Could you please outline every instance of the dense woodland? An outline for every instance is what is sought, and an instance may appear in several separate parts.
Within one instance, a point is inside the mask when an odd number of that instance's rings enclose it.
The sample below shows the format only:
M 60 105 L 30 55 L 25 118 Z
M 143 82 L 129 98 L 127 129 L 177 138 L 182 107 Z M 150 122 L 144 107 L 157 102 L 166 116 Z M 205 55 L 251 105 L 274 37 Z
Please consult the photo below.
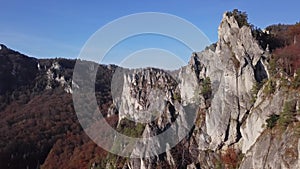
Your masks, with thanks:
M 86 168 L 92 160 L 102 156 L 106 157 L 106 152 L 97 146 L 84 134 L 74 111 L 71 94 L 65 92 L 62 86 L 57 81 L 51 81 L 51 85 L 52 89 L 46 89 L 47 81 L 47 77 L 46 72 L 54 62 L 58 62 L 62 69 L 56 70 L 55 74 L 64 76 L 67 82 L 71 82 L 72 73 L 75 62 L 74 60 L 60 59 L 45 59 L 39 60 L 25 56 L 17 52 L 2 46 L 0 53 L 0 111 L 0 168 L 38 168 L 38 167 L 45 168 Z M 96 85 L 96 95 L 100 111 L 106 114 L 111 103 L 110 86 L 110 82 L 112 71 L 108 70 L 106 66 L 99 66 L 98 71 Z M 111 117 L 107 119 L 112 126 L 116 125 L 117 117 Z M 40 71 L 37 66 L 39 62 Z

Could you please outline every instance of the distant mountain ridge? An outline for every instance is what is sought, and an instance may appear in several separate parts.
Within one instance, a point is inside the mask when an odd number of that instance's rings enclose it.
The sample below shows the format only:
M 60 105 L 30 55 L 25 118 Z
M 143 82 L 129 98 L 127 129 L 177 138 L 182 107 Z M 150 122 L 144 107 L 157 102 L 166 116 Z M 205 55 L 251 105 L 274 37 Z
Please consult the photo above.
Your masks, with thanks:
M 0 108 L 1 112 L 0 129 L 0 168 L 37 168 L 44 163 L 48 155 L 54 158 L 59 154 L 51 155 L 50 150 L 60 149 L 62 145 L 56 142 L 60 140 L 68 140 L 77 145 L 84 145 L 92 148 L 93 153 L 89 155 L 90 160 L 96 156 L 96 151 L 104 151 L 94 145 L 84 134 L 77 120 L 72 104 L 71 90 L 73 69 L 75 64 L 75 60 L 65 59 L 60 58 L 54 59 L 38 59 L 29 57 L 10 49 L 1 44 L 0 57 Z M 98 89 L 96 93 L 101 103 L 100 109 L 106 112 L 110 104 L 110 97 L 109 88 L 112 71 L 105 66 L 99 65 L 99 76 L 106 77 L 97 81 Z M 54 168 L 62 167 L 67 168 L 69 166 L 58 161 L 50 159 L 50 166 Z M 62 159 L 70 156 L 73 149 L 65 150 Z M 81 165 L 83 169 L 89 164 L 86 162 Z M 72 168 L 80 166 L 76 161 Z M 47 164 L 44 165 L 49 168 Z
M 166 153 L 158 154 L 150 158 L 124 158 L 108 153 L 94 143 L 83 131 L 75 112 L 72 97 L 73 91 L 82 88 L 80 81 L 73 81 L 72 77 L 76 60 L 59 58 L 53 59 L 39 59 L 28 57 L 1 44 L 0 56 L 0 168 L 6 169 L 33 168 L 51 168 L 56 169 L 87 168 L 91 169 L 108 168 L 124 168 L 140 169 L 163 168 L 268 168 L 300 168 L 300 66 L 299 45 L 298 40 L 300 33 L 299 24 L 286 26 L 270 26 L 263 31 L 255 28 L 248 23 L 246 14 L 236 10 L 224 14 L 218 30 L 219 40 L 201 52 L 193 52 L 189 64 L 173 72 L 150 68 L 130 70 L 111 65 L 101 65 L 83 60 L 81 64 L 92 65 L 98 68 L 95 87 L 95 93 L 99 108 L 108 123 L 119 132 L 132 137 L 139 137 L 159 134 L 163 132 L 179 120 L 179 125 L 185 128 L 191 127 L 189 134 L 179 142 L 179 144 Z M 125 118 L 129 116 L 135 120 L 139 119 L 141 110 L 150 111 L 152 106 L 162 107 L 161 117 L 150 123 L 144 124 L 131 121 Z M 187 123 L 186 109 L 191 105 L 196 105 L 195 112 L 196 116 L 191 124 Z M 162 90 L 161 99 L 156 99 L 152 94 L 158 89 Z M 121 89 L 112 97 L 111 89 L 115 84 Z M 113 83 L 115 73 L 121 73 L 118 85 Z M 142 144 L 136 146 L 134 153 L 145 151 L 139 149 Z M 158 145 L 148 148 L 154 152 L 157 148 L 165 145 Z M 75 82 L 78 88 L 71 88 Z M 294 51 L 287 54 L 290 49 Z

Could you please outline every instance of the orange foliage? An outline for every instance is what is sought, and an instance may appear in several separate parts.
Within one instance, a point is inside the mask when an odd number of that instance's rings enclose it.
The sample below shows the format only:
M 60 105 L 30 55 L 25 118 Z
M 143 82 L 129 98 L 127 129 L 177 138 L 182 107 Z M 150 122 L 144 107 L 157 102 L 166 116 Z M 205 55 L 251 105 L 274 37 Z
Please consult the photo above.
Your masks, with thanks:
M 296 42 L 298 43 L 294 44 L 275 50 L 274 55 L 276 60 L 279 65 L 287 74 L 292 75 L 300 68 L 300 42 Z
M 237 151 L 233 148 L 228 148 L 225 152 L 221 157 L 222 162 L 225 164 L 226 168 L 237 168 L 239 160 L 239 155 Z
M 289 43 L 290 44 L 282 48 L 276 49 L 274 52 L 274 57 L 276 61 L 283 70 L 289 75 L 293 75 L 300 67 L 300 24 L 295 24 L 297 25 L 290 26 L 287 31 L 287 36 Z

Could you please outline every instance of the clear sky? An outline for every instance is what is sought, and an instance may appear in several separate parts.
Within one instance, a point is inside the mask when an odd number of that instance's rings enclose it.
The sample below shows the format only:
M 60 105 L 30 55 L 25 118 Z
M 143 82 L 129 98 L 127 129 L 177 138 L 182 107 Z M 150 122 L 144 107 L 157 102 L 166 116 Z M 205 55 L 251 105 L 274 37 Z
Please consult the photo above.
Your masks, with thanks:
M 222 18 L 222 14 L 226 11 L 237 8 L 248 13 L 249 21 L 258 27 L 263 28 L 271 24 L 280 23 L 294 23 L 300 21 L 300 12 L 299 8 L 300 4 L 299 0 L 288 0 L 284 1 L 280 0 L 220 0 L 142 0 L 102 0 L 94 1 L 72 0 L 66 1 L 50 0 L 52 1 L 30 0 L 23 1 L 17 0 L 3 0 L 0 4 L 0 12 L 1 16 L 0 25 L 0 42 L 11 48 L 19 51 L 33 57 L 44 58 L 57 57 L 76 58 L 84 44 L 93 33 L 106 24 L 120 17 L 131 14 L 141 12 L 160 12 L 173 14 L 188 20 L 202 30 L 212 42 L 217 41 L 217 28 Z

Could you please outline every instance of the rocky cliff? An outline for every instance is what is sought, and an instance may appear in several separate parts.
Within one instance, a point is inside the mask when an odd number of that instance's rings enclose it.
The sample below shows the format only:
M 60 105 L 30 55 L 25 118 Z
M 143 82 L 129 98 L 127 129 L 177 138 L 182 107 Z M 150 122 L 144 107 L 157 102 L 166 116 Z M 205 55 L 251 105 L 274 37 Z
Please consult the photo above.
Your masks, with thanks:
M 165 71 L 160 69 L 150 68 L 130 70 L 110 65 L 106 66 L 84 61 L 81 63 L 88 65 L 88 70 L 98 68 L 95 89 L 98 106 L 106 121 L 119 132 L 132 137 L 143 138 L 134 144 L 122 144 L 122 148 L 130 152 L 126 158 L 109 153 L 100 148 L 88 138 L 79 124 L 71 98 L 73 91 L 83 88 L 82 82 L 72 80 L 72 72 L 76 61 L 63 59 L 46 59 L 42 60 L 27 57 L 2 45 L 0 49 L 0 98 L 2 102 L 0 109 L 0 168 L 121 168 L 139 169 L 164 168 L 300 168 L 300 133 L 300 96 L 299 88 L 300 74 L 295 73 L 293 77 L 287 75 L 278 68 L 275 74 L 271 63 L 272 55 L 268 49 L 268 44 L 262 45 L 262 35 L 258 35 L 245 18 L 233 12 L 225 12 L 218 30 L 219 40 L 201 52 L 193 52 L 189 64 L 175 71 Z M 110 144 L 117 146 L 119 140 L 115 140 Z M 263 35 L 268 37 L 268 33 L 258 32 Z M 151 141 L 144 138 L 153 137 Z M 98 135 L 102 137 L 101 130 Z M 26 131 L 22 130 L 26 126 Z
M 171 73 L 150 69 L 138 70 L 132 73 L 127 73 L 124 77 L 123 87 L 121 96 L 116 98 L 114 103 L 120 103 L 119 115 L 120 119 L 125 118 L 128 113 L 135 121 L 139 121 L 139 114 L 145 111 L 149 114 L 154 111 L 152 107 L 160 109 L 161 116 L 153 122 L 147 125 L 142 136 L 157 135 L 167 130 L 168 126 L 178 125 L 191 130 L 187 137 L 181 138 L 179 133 L 176 138 L 184 139 L 176 146 L 162 155 L 158 154 L 154 157 L 139 160 L 135 159 L 125 163 L 130 168 L 156 168 L 161 167 L 162 163 L 169 168 L 224 168 L 236 167 L 245 168 L 299 168 L 299 150 L 298 146 L 299 138 L 295 128 L 299 123 L 298 119 L 293 122 L 292 126 L 281 132 L 267 129 L 267 120 L 272 115 L 278 115 L 283 111 L 284 103 L 292 100 L 298 103 L 299 99 L 299 92 L 283 91 L 277 84 L 281 82 L 270 77 L 268 62 L 271 56 L 267 48 L 262 47 L 253 34 L 253 28 L 249 24 L 241 25 L 239 20 L 230 13 L 225 13 L 218 30 L 219 36 L 219 41 L 201 52 L 193 53 L 189 64 L 178 71 Z M 160 102 L 156 102 L 150 93 L 158 87 L 162 89 Z M 187 113 L 195 114 L 192 122 L 195 126 L 188 126 Z M 270 83 L 275 83 L 273 93 L 264 92 L 270 88 Z M 193 105 L 197 107 L 188 109 L 187 105 Z M 166 147 L 157 142 L 157 147 Z M 299 106 L 294 110 L 299 112 Z M 149 148 L 155 152 L 155 147 Z M 169 80 L 172 76 L 174 83 Z M 168 104 L 162 105 L 162 101 Z M 180 99 L 176 101 L 175 97 Z

